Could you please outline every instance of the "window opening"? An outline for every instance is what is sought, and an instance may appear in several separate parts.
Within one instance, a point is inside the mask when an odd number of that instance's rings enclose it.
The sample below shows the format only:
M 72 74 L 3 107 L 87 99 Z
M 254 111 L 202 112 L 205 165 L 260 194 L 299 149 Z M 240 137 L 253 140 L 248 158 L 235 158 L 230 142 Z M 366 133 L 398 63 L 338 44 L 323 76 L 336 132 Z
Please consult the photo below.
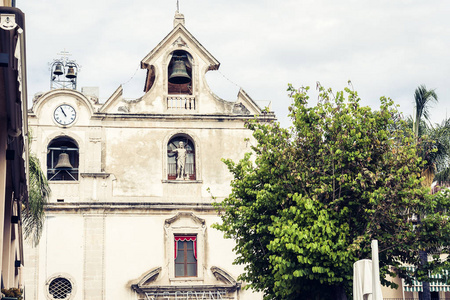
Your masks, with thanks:
M 175 277 L 193 277 L 197 276 L 197 250 L 196 252 L 197 244 L 197 236 L 175 236 L 175 271 Z
M 168 144 L 167 148 L 168 154 L 168 180 L 196 180 L 195 163 L 195 150 L 194 143 L 188 138 L 184 136 L 178 136 L 171 139 Z
M 73 140 L 68 138 L 57 138 L 50 143 L 48 147 L 47 162 L 47 176 L 48 180 L 53 181 L 77 181 L 78 179 L 79 153 L 79 149 Z
M 71 283 L 68 279 L 60 277 L 58 278 L 54 278 L 49 285 L 49 294 L 52 295 L 53 299 L 68 299 L 68 298 L 72 292 L 72 285 Z

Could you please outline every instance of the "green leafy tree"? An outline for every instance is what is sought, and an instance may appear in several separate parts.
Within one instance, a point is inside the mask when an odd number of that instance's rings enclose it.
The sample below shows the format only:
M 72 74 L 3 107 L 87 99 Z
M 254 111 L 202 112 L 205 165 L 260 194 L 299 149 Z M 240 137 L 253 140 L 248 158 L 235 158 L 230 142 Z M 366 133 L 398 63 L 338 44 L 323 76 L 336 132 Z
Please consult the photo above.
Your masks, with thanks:
M 420 260 L 418 250 L 426 246 L 448 250 L 448 238 L 436 233 L 449 229 L 445 216 L 433 214 L 438 204 L 421 184 L 420 178 L 422 163 L 418 158 L 414 135 L 400 117 L 391 100 L 382 97 L 379 112 L 360 106 L 360 100 L 356 92 L 348 89 L 333 96 L 331 90 L 320 89 L 319 104 L 308 108 L 308 88 L 296 90 L 290 85 L 289 90 L 293 103 L 290 108 L 291 129 L 281 128 L 279 124 L 250 122 L 248 126 L 253 132 L 256 143 L 253 147 L 255 158 L 249 153 L 239 162 L 224 160 L 234 177 L 231 194 L 217 205 L 222 221 L 216 228 L 224 232 L 225 237 L 235 239 L 236 264 L 244 264 L 245 271 L 239 279 L 249 282 L 248 286 L 264 293 L 266 299 L 345 299 L 351 295 L 353 262 L 370 256 L 371 239 L 378 239 L 380 250 L 380 274 L 382 283 L 395 287 L 394 283 L 386 281 L 386 275 L 399 276 L 408 279 L 443 265 L 436 262 L 420 266 L 413 274 L 404 267 L 403 262 L 417 265 Z M 410 218 L 420 213 L 432 216 L 414 228 Z
M 22 212 L 22 216 L 24 227 L 24 236 L 26 240 L 30 240 L 34 246 L 38 245 L 40 240 L 45 219 L 45 213 L 44 209 L 50 195 L 51 191 L 44 172 L 41 169 L 39 160 L 36 155 L 30 152 L 29 159 L 29 197 L 27 205 L 24 208 Z M 29 143 L 30 145 L 31 140 L 30 138 Z

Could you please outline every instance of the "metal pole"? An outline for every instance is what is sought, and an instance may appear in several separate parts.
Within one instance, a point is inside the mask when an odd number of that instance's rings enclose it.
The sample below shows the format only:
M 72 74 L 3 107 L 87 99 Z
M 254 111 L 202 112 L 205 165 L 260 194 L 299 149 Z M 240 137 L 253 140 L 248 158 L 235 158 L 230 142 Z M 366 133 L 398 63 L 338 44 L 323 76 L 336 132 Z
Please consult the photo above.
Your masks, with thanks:
M 431 300 L 430 285 L 431 284 L 427 281 L 423 281 L 425 282 L 422 282 L 422 300 Z M 427 260 L 428 254 L 427 256 L 427 251 L 423 250 L 419 250 L 419 255 L 422 266 L 423 265 L 427 264 Z
M 373 239 L 371 244 L 372 250 L 372 299 L 374 300 L 378 300 L 383 299 L 381 294 L 379 294 L 379 290 L 378 289 L 380 285 L 379 266 L 378 245 L 378 241 Z

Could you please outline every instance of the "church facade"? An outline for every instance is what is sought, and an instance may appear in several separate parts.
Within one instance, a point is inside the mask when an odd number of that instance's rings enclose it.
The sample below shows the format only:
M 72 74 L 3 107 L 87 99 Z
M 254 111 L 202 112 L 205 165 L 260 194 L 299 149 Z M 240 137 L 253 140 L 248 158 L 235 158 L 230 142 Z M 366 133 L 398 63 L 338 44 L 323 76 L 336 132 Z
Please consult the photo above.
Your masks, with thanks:
M 194 37 L 184 26 L 184 16 L 176 12 L 173 29 L 141 62 L 141 67 L 147 71 L 144 94 L 140 99 L 124 100 L 120 86 L 105 103 L 100 103 L 91 88 L 80 91 L 68 88 L 51 90 L 34 98 L 28 117 L 33 136 L 32 150 L 39 158 L 48 178 L 53 193 L 46 210 L 46 223 L 39 246 L 27 249 L 25 281 L 27 299 L 156 299 L 262 299 L 262 295 L 242 288 L 246 284 L 237 280 L 244 266 L 234 265 L 233 241 L 224 239 L 222 233 L 210 226 L 221 219 L 211 204 L 229 195 L 231 176 L 221 158 L 230 158 L 237 161 L 251 150 L 252 132 L 245 128 L 245 122 L 255 117 L 264 122 L 274 121 L 275 117 L 272 112 L 264 111 L 241 89 L 235 101 L 226 101 L 216 96 L 206 84 L 205 72 L 217 70 L 220 64 Z

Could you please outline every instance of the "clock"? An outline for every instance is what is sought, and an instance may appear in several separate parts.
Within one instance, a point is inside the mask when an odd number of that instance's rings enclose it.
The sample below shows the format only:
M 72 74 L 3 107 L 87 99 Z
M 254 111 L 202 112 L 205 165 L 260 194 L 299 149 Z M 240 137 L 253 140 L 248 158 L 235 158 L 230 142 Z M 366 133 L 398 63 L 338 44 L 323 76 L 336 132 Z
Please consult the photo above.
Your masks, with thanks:
M 75 109 L 71 106 L 67 104 L 62 104 L 55 109 L 54 114 L 54 118 L 57 123 L 61 125 L 68 125 L 74 122 L 76 117 L 76 113 Z

